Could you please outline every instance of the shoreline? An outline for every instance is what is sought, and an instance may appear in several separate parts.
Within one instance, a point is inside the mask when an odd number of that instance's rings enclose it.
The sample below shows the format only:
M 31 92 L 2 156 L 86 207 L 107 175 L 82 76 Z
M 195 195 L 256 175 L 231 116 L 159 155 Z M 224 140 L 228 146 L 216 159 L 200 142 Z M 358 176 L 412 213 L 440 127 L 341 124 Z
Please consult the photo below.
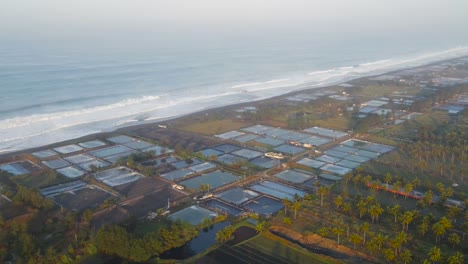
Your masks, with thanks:
M 151 120 L 134 121 L 135 123 L 113 127 L 106 131 L 84 135 L 76 138 L 55 142 L 36 147 L 10 151 L 0 152 L 0 159 L 2 162 L 16 159 L 19 156 L 28 153 L 34 152 L 39 150 L 48 149 L 64 145 L 80 142 L 86 140 L 101 139 L 110 135 L 121 134 L 131 134 L 132 131 L 147 127 L 149 129 L 160 124 L 168 125 L 169 128 L 173 128 L 173 125 L 182 119 L 189 119 L 197 116 L 208 115 L 220 110 L 227 111 L 233 111 L 246 106 L 254 106 L 272 101 L 279 100 L 303 93 L 314 92 L 319 92 L 323 90 L 328 90 L 333 88 L 337 88 L 341 84 L 367 81 L 371 78 L 379 76 L 396 74 L 405 70 L 414 69 L 436 65 L 467 57 L 467 54 L 453 58 L 445 59 L 416 66 L 410 66 L 377 74 L 359 77 L 344 81 L 337 81 L 333 83 L 315 87 L 309 84 L 301 84 L 294 86 L 293 90 L 286 93 L 266 98 L 261 98 L 257 100 L 244 102 L 240 102 L 218 106 L 208 107 L 191 113 L 181 114 L 175 116 Z M 345 86 L 339 88 L 347 89 Z M 277 90 L 283 87 L 278 87 Z

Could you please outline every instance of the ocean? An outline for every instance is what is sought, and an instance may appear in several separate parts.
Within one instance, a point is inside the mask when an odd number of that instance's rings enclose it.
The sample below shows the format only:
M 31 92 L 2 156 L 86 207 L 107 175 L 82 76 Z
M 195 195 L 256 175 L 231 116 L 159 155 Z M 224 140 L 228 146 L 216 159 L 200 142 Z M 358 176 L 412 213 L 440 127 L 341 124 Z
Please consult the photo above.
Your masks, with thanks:
M 426 64 L 431 62 L 468 55 L 468 39 L 454 39 L 419 38 L 411 41 L 406 38 L 366 36 L 347 34 L 295 34 L 280 36 L 271 33 L 257 37 L 253 35 L 220 39 L 215 36 L 206 36 L 200 39 L 195 36 L 165 36 L 164 41 L 153 40 L 111 41 L 98 41 L 75 38 L 58 41 L 43 38 L 15 39 L 0 42 L 0 152 L 10 152 L 35 147 L 140 123 L 144 120 L 157 121 L 219 106 L 264 99 L 296 90 L 324 86 L 366 76 L 379 74 L 398 69 Z

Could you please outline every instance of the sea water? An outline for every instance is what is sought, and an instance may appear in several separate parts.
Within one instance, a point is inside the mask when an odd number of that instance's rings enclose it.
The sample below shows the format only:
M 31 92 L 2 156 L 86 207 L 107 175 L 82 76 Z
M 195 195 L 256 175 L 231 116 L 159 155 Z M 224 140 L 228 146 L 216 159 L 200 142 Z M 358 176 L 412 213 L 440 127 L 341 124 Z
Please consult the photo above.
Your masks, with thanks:
M 324 86 L 357 78 L 461 56 L 468 55 L 467 40 L 455 38 L 450 40 L 421 39 L 411 42 L 394 36 L 376 40 L 375 36 L 315 34 L 314 33 L 278 36 L 272 33 L 256 37 L 233 37 L 225 39 L 207 35 L 202 38 L 167 37 L 162 41 L 156 37 L 150 41 L 134 39 L 130 41 L 93 41 L 79 38 L 56 41 L 49 39 L 32 38 L 27 40 L 10 39 L 0 43 L 0 152 L 9 152 L 38 146 L 144 122 L 161 120 L 209 108 L 242 102 L 259 100 L 297 90 Z

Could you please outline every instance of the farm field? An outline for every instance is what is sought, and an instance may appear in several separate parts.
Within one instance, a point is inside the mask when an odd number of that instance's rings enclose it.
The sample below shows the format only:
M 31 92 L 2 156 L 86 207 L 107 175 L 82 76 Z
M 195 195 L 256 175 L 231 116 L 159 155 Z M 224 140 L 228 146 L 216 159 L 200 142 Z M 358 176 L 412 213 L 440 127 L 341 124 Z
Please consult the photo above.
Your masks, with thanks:
M 243 263 L 276 264 L 299 263 L 341 263 L 318 255 L 311 253 L 306 250 L 275 236 L 271 234 L 262 234 L 234 246 L 224 245 L 213 251 L 197 262 L 198 263 L 221 263 L 226 264 Z

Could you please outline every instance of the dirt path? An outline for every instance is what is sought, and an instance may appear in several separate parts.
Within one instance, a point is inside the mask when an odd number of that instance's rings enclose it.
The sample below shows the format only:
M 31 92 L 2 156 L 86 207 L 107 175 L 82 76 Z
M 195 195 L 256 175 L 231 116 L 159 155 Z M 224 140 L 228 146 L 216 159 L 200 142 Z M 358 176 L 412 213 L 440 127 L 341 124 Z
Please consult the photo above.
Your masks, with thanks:
M 350 248 L 346 246 L 340 245 L 335 241 L 328 239 L 316 234 L 309 234 L 305 236 L 298 232 L 281 226 L 272 226 L 269 230 L 273 233 L 289 240 L 298 244 L 305 246 L 309 249 L 312 248 L 320 250 L 323 249 L 324 252 L 329 252 L 329 254 L 324 253 L 338 258 L 343 258 L 343 254 L 344 255 L 349 258 L 357 258 L 368 261 L 372 263 L 377 261 L 376 259 L 368 255 Z

